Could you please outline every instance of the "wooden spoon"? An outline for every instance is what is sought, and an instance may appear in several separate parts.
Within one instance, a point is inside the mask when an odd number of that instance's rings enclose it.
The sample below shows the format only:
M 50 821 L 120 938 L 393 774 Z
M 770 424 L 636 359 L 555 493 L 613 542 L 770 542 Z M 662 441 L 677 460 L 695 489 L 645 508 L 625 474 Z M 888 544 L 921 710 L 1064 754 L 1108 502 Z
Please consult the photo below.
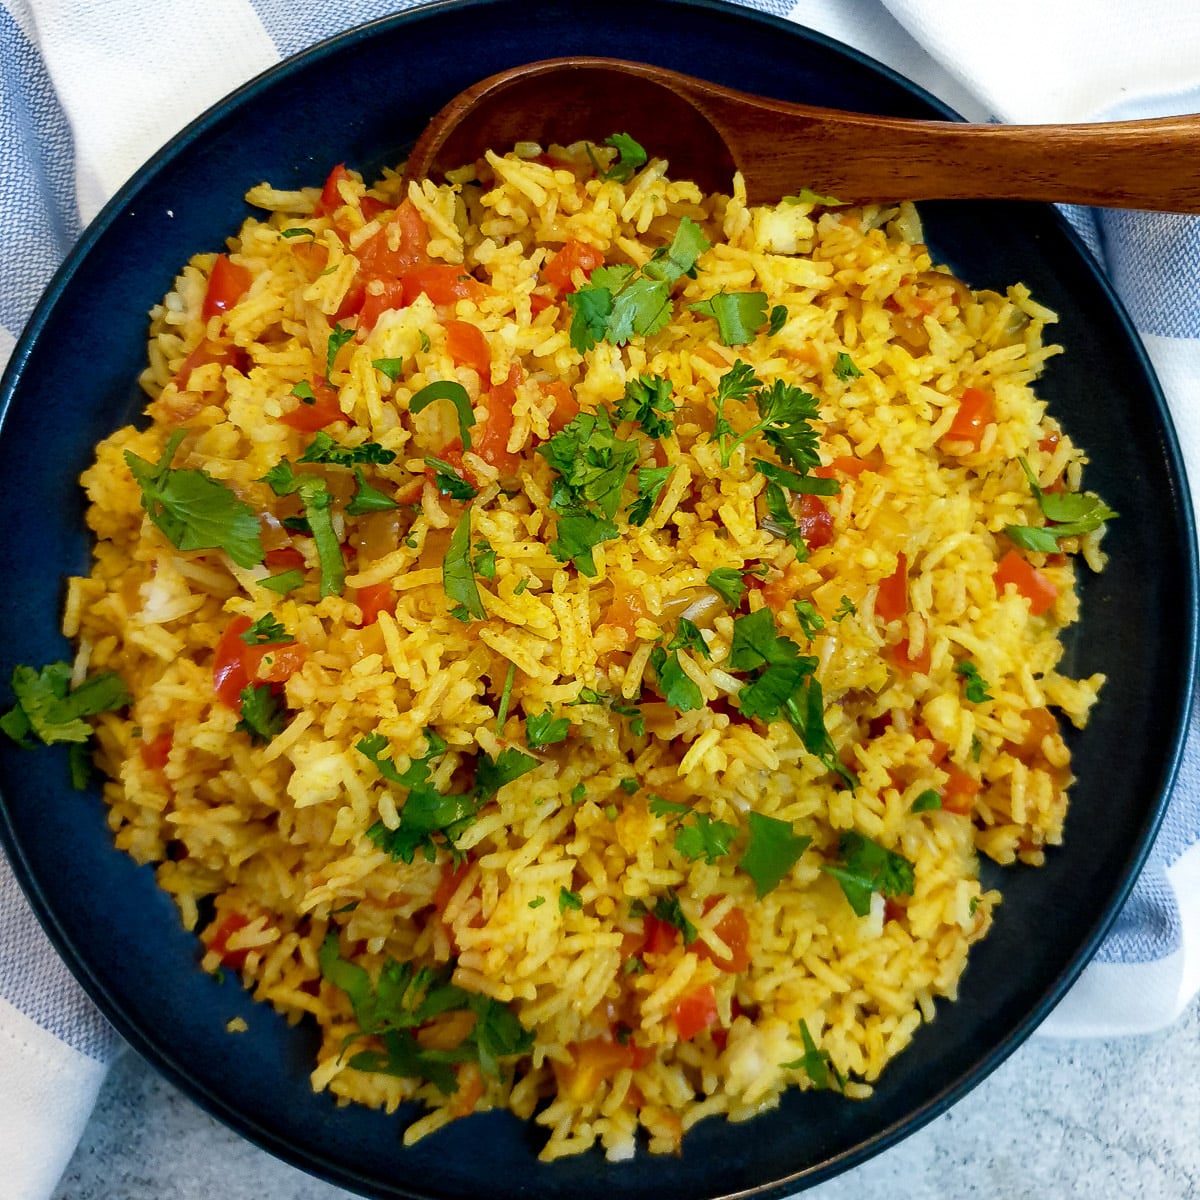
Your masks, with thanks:
M 672 177 L 693 179 L 705 191 L 729 191 L 734 170 L 742 171 L 750 203 L 774 202 L 805 187 L 847 203 L 909 199 L 1018 199 L 1200 213 L 1200 115 L 1077 125 L 1014 126 L 890 118 L 848 113 L 749 95 L 655 66 L 607 58 L 571 57 L 530 63 L 498 73 L 460 93 L 436 115 L 418 141 L 405 169 L 406 180 L 433 177 L 473 161 L 489 149 L 504 153 L 520 141 L 548 145 L 588 140 L 599 143 L 614 133 L 629 133 L 654 156 L 669 160 Z

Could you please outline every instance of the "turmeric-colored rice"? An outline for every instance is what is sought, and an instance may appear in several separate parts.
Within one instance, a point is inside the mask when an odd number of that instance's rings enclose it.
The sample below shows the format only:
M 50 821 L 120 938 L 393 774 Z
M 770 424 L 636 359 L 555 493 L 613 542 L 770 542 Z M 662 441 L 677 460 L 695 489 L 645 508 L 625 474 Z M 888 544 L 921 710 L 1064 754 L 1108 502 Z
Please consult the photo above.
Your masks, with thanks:
M 1060 676 L 1060 631 L 1076 620 L 1075 557 L 1099 569 L 1101 527 L 1044 554 L 1015 548 L 1003 529 L 1044 523 L 1021 458 L 1045 490 L 1079 491 L 1084 457 L 1031 389 L 1056 347 L 1043 340 L 1055 318 L 1022 288 L 975 293 L 931 260 L 911 205 L 846 209 L 807 195 L 764 209 L 669 178 L 662 160 L 611 178 L 608 150 L 580 146 L 489 157 L 441 185 L 335 171 L 325 189 L 250 189 L 257 209 L 219 256 L 196 254 L 150 319 L 147 427 L 114 433 L 83 477 L 96 544 L 91 576 L 71 580 L 64 628 L 78 645 L 75 673 L 117 670 L 134 703 L 98 719 L 98 753 L 116 846 L 149 864 L 203 943 L 201 968 L 233 974 L 289 1020 L 312 1019 L 323 1034 L 312 1086 L 389 1111 L 414 1098 L 427 1107 L 403 1132 L 409 1142 L 473 1111 L 504 1106 L 546 1128 L 545 1160 L 601 1146 L 610 1158 L 679 1150 L 687 1129 L 712 1114 L 742 1121 L 775 1105 L 785 1088 L 822 1086 L 858 1098 L 957 986 L 970 944 L 986 934 L 1001 896 L 980 887 L 977 855 L 1037 866 L 1061 835 L 1071 768 L 1056 713 L 1082 726 L 1103 679 Z M 263 558 L 246 566 L 218 548 L 179 549 L 149 517 L 125 452 L 154 465 L 182 429 L 171 470 L 204 471 L 254 511 Z M 674 281 L 663 327 L 581 349 L 572 330 L 594 267 L 658 263 L 686 218 L 711 246 Z M 563 547 L 567 471 L 550 447 L 587 454 L 584 419 L 599 412 L 630 457 L 609 536 L 571 558 Z M 753 391 L 716 405 L 717 390 L 739 362 L 764 391 L 777 383 L 813 397 L 819 466 L 799 469 L 762 430 Z M 772 632 L 781 661 L 813 660 L 797 684 L 803 720 L 756 716 L 747 689 L 769 669 L 736 645 L 751 628 Z M 345 574 L 339 582 L 302 498 L 263 481 L 284 460 L 322 489 Z M 746 292 L 766 297 L 743 341 L 691 304 Z M 419 797 L 457 797 L 460 820 L 413 833 Z M 353 465 L 297 465 L 322 434 L 365 457 Z M 649 378 L 669 400 L 640 422 L 629 405 Z M 892 871 L 842 886 L 862 851 Z M 756 459 L 808 481 L 774 494 Z M 265 733 L 244 712 L 249 696 L 271 710 Z M 511 781 L 488 787 L 489 770 L 517 764 Z

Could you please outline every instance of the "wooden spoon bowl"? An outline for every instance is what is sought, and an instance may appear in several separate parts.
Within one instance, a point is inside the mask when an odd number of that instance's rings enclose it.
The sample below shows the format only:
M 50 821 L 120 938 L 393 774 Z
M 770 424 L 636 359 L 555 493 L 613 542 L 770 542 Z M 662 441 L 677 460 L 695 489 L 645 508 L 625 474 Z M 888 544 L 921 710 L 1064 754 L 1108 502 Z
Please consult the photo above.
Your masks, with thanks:
M 522 141 L 545 146 L 587 140 L 599 143 L 614 133 L 629 133 L 654 156 L 669 160 L 673 177 L 693 179 L 705 191 L 728 191 L 734 170 L 742 171 L 750 203 L 768 203 L 806 187 L 846 203 L 908 199 L 1018 199 L 1200 213 L 1200 115 L 1076 125 L 1015 126 L 877 117 L 757 97 L 649 64 L 597 57 L 570 57 L 529 63 L 494 75 L 460 93 L 435 116 L 415 146 L 406 166 L 406 180 L 433 177 L 475 160 L 487 150 L 505 151 Z

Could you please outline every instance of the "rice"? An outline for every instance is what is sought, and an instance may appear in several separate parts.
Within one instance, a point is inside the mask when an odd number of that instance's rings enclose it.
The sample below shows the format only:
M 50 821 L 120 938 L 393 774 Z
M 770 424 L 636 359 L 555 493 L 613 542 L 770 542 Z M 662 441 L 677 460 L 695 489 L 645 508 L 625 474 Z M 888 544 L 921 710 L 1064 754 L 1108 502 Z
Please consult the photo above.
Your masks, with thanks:
M 251 189 L 258 208 L 221 255 L 197 254 L 150 317 L 148 427 L 115 432 L 83 477 L 96 544 L 91 576 L 70 581 L 65 629 L 78 645 L 77 672 L 117 670 L 134 703 L 98 719 L 98 756 L 115 844 L 156 871 L 203 945 L 201 968 L 237 972 L 256 998 L 322 1030 L 312 1087 L 390 1111 L 415 1099 L 430 1110 L 405 1129 L 409 1143 L 470 1112 L 504 1106 L 544 1127 L 546 1161 L 599 1146 L 612 1159 L 679 1150 L 685 1130 L 714 1115 L 742 1121 L 776 1105 L 786 1088 L 825 1086 L 859 1098 L 958 986 L 970 945 L 985 935 L 1001 897 L 979 883 L 979 855 L 1037 866 L 1060 839 L 1071 772 L 1056 713 L 1082 727 L 1103 680 L 1061 677 L 1059 633 L 1078 618 L 1073 551 L 1102 566 L 1101 528 L 1016 557 L 1006 528 L 1044 523 L 1021 460 L 1046 492 L 1080 490 L 1083 457 L 1031 387 L 1058 348 L 1044 339 L 1055 317 L 1020 287 L 976 293 L 932 262 L 911 205 L 841 209 L 809 198 L 749 209 L 737 178 L 731 196 L 706 196 L 653 159 L 623 181 L 601 171 L 587 146 L 488 157 L 444 184 L 402 187 L 392 171 L 371 187 L 340 167 L 323 190 Z M 253 511 L 260 552 L 240 560 L 210 543 L 184 550 L 149 516 L 128 455 L 155 465 L 181 429 L 170 469 L 205 473 Z M 660 328 L 587 342 L 579 330 L 600 263 L 650 283 L 684 232 L 704 237 L 693 269 L 676 269 Z M 591 417 L 613 421 L 607 445 L 629 454 L 610 533 L 582 549 L 564 545 L 570 521 L 600 523 L 598 492 L 565 496 Z M 756 406 L 771 386 L 812 398 L 813 461 L 797 460 Z M 745 334 L 729 333 L 704 302 L 761 292 Z M 323 434 L 361 457 L 350 465 L 298 465 Z M 276 486 L 284 460 L 325 497 Z M 629 401 L 654 385 L 668 401 L 635 419 Z M 791 673 L 782 693 L 756 710 L 749 690 Z M 746 649 L 751 629 L 766 633 L 778 670 Z M 756 385 L 717 404 L 739 369 Z

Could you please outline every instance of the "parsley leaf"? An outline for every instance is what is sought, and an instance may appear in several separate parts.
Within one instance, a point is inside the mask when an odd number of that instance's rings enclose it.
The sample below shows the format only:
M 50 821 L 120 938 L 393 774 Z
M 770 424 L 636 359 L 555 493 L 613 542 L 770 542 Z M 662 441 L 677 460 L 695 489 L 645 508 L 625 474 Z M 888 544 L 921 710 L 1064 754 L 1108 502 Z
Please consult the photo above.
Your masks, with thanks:
M 789 315 L 786 306 L 781 304 L 771 308 L 768 318 L 768 325 L 767 332 L 768 336 L 773 336 L 779 333 L 786 323 Z
M 482 755 L 477 765 L 475 786 L 477 794 L 484 799 L 490 799 L 504 786 L 536 768 L 539 764 L 537 759 L 513 747 L 508 747 L 501 750 L 495 761 L 486 754 Z
M 757 432 L 774 448 L 785 464 L 793 465 L 803 472 L 821 465 L 817 447 L 818 435 L 810 422 L 819 418 L 817 402 L 813 395 L 782 380 L 776 380 L 755 394 L 755 402 L 761 419 L 740 441 Z
M 968 700 L 973 703 L 980 703 L 994 699 L 987 691 L 989 685 L 980 675 L 978 669 L 974 663 L 968 660 L 957 663 L 955 669 L 966 681 L 965 693 Z
M 637 442 L 617 439 L 609 410 L 602 404 L 594 413 L 581 412 L 549 440 L 538 447 L 538 451 L 556 471 L 560 477 L 551 496 L 551 507 L 560 512 L 576 507 L 595 505 L 610 520 L 615 516 L 626 479 L 637 462 L 638 448 Z
M 282 595 L 286 595 L 300 587 L 304 584 L 305 580 L 304 572 L 299 569 L 291 569 L 259 580 L 257 585 Z
M 684 671 L 677 652 L 669 653 L 660 646 L 656 646 L 650 655 L 650 663 L 656 673 L 659 687 L 666 702 L 681 713 L 704 708 L 704 699 L 699 687 Z
M 288 644 L 294 641 L 283 626 L 272 613 L 268 612 L 253 623 L 249 628 L 239 635 L 241 640 L 249 646 L 272 644 Z
M 804 475 L 761 459 L 754 459 L 753 464 L 755 471 L 781 487 L 798 494 L 829 496 L 840 494 L 840 485 L 836 479 Z
M 657 919 L 676 928 L 682 934 L 685 945 L 693 943 L 698 936 L 698 931 L 684 913 L 676 892 L 673 888 L 668 888 L 663 896 L 657 898 L 652 912 Z
M 865 916 L 870 912 L 871 895 L 876 892 L 895 897 L 912 895 L 914 887 L 913 864 L 901 855 L 885 848 L 855 831 L 848 831 L 841 836 L 839 846 L 840 862 L 823 865 L 820 869 L 837 879 L 854 912 L 860 916 Z
M 791 1062 L 779 1064 L 785 1070 L 803 1070 L 815 1088 L 825 1090 L 834 1090 L 844 1093 L 846 1080 L 834 1065 L 828 1052 L 817 1048 L 805 1021 L 801 1020 L 799 1024 L 804 1050 L 803 1056 Z
M 282 701 L 270 684 L 249 684 L 240 694 L 240 705 L 241 717 L 234 728 L 240 731 L 248 733 L 254 742 L 267 743 L 282 732 L 287 723 L 287 711 Z
M 153 523 L 162 531 L 172 545 L 181 550 L 222 549 L 239 566 L 248 569 L 263 561 L 264 555 L 257 518 L 252 508 L 238 498 L 228 486 L 201 470 L 171 468 L 170 463 L 188 430 L 178 429 L 170 438 L 158 462 L 153 464 L 126 449 L 124 458 L 142 493 L 142 505 Z
M 456 381 L 444 380 L 430 383 L 414 394 L 409 403 L 409 412 L 415 415 L 419 413 L 431 404 L 439 400 L 448 400 L 454 405 L 457 415 L 463 450 L 471 449 L 470 427 L 476 422 L 468 394 L 463 386 Z
M 572 508 L 563 512 L 558 519 L 555 539 L 547 545 L 551 553 L 560 562 L 571 561 L 584 576 L 593 577 L 598 573 L 592 551 L 595 546 L 603 542 L 615 539 L 618 535 L 617 527 L 610 520 L 582 508 Z
M 544 712 L 527 717 L 525 723 L 527 745 L 532 749 L 536 749 L 565 740 L 569 734 L 570 722 L 567 718 L 555 717 L 551 709 L 547 708 Z
M 802 632 L 811 640 L 819 630 L 825 627 L 825 621 L 810 600 L 802 599 L 794 602 L 793 608 L 800 623 Z
M 269 485 L 276 495 L 300 494 L 309 530 L 316 546 L 320 568 L 320 596 L 340 595 L 344 587 L 345 565 L 339 540 L 333 526 L 330 510 L 332 500 L 326 481 L 318 475 L 296 472 L 289 460 L 283 459 L 260 480 Z
M 352 339 L 356 330 L 352 328 L 344 328 L 339 322 L 334 325 L 327 343 L 326 362 L 326 379 L 328 380 L 333 370 L 336 357 L 342 346 Z
M 717 322 L 719 339 L 723 345 L 732 347 L 749 343 L 767 320 L 767 295 L 761 292 L 741 292 L 731 293 L 721 292 L 706 300 L 689 305 L 689 310 L 700 315 L 713 317 Z
M 608 322 L 613 310 L 613 293 L 608 289 L 595 284 L 591 284 L 566 295 L 567 302 L 573 313 L 569 334 L 571 346 L 581 353 L 591 350 L 597 343 L 605 338 Z
M 626 383 L 625 396 L 618 402 L 616 413 L 619 418 L 637 421 L 648 437 L 663 438 L 673 433 L 673 422 L 665 415 L 676 411 L 676 406 L 671 397 L 672 385 L 669 379 L 654 375 L 641 375 Z
M 574 699 L 567 702 L 568 706 L 576 706 L 588 704 L 606 705 L 616 714 L 629 718 L 631 732 L 640 738 L 645 732 L 644 719 L 640 709 L 634 704 L 627 703 L 621 696 L 610 696 L 593 689 L 582 687 Z
M 360 468 L 354 467 L 354 473 L 357 483 L 357 487 L 345 510 L 348 515 L 362 515 L 367 513 L 392 510 L 399 507 L 396 501 L 367 483 Z
M 791 511 L 785 491 L 779 484 L 773 481 L 768 481 L 764 493 L 768 516 L 762 525 L 767 531 L 786 540 L 796 551 L 797 561 L 805 561 L 808 556 L 808 549 L 800 526 Z
M 751 811 L 748 815 L 749 841 L 747 848 L 738 865 L 754 881 L 757 897 L 761 899 L 776 887 L 793 868 L 811 843 L 811 837 L 795 835 L 791 823 Z
M 693 823 L 680 823 L 676 831 L 674 842 L 676 850 L 689 861 L 694 861 L 702 856 L 709 865 L 727 853 L 737 830 L 734 825 L 710 818 L 707 814 L 696 812 Z
M 1093 531 L 1109 520 L 1116 518 L 1119 514 L 1107 506 L 1099 496 L 1093 493 L 1059 492 L 1045 492 L 1040 486 L 1026 458 L 1020 457 L 1019 462 L 1033 492 L 1044 518 L 1054 524 L 1050 526 L 1038 527 L 1011 525 L 1004 527 L 1005 534 L 1020 548 L 1052 554 L 1059 550 L 1059 538 L 1076 536 Z
M 676 632 L 674 636 L 667 646 L 667 650 L 689 649 L 706 659 L 711 658 L 711 653 L 701 631 L 693 622 L 681 616 L 678 621 Z
M 734 568 L 715 568 L 707 577 L 706 582 L 724 601 L 731 610 L 738 610 L 747 591 L 742 572 Z
M 60 661 L 37 669 L 21 664 L 13 669 L 11 683 L 16 703 L 0 719 L 0 730 L 24 747 L 32 746 L 31 734 L 47 746 L 61 743 L 84 745 L 93 731 L 83 718 L 126 707 L 132 701 L 123 682 L 115 672 L 103 672 L 86 680 L 72 691 L 69 687 L 72 670 L 70 664 Z
M 618 346 L 624 345 L 636 334 L 648 336 L 660 331 L 669 322 L 671 314 L 670 285 L 664 280 L 656 280 L 643 275 L 636 278 L 615 296 L 605 332 L 605 339 Z
M 472 499 L 478 494 L 476 489 L 468 483 L 454 466 L 444 460 L 431 456 L 425 456 L 424 461 L 426 466 L 435 473 L 434 483 L 440 493 L 455 500 L 468 501 Z
M 669 465 L 663 467 L 639 468 L 637 474 L 638 495 L 635 501 L 628 507 L 627 514 L 630 524 L 642 526 L 649 518 L 659 495 L 675 468 Z
M 856 615 L 857 611 L 856 607 L 850 600 L 848 596 L 844 595 L 840 598 L 839 608 L 835 613 L 833 618 L 835 622 L 839 623 L 849 616 Z
M 449 542 L 442 568 L 443 586 L 447 597 L 456 604 L 453 614 L 463 620 L 485 620 L 487 616 L 476 582 L 470 556 L 471 528 L 471 509 L 468 505 L 459 521 Z
M 475 572 L 479 577 L 490 580 L 495 579 L 497 572 L 497 555 L 495 550 L 487 539 L 480 539 L 475 542 L 474 548 L 476 552 L 473 562 Z
M 856 365 L 850 355 L 843 351 L 837 354 L 833 367 L 834 374 L 841 381 L 846 382 L 853 378 L 862 377 L 862 372 Z
M 616 133 L 605 139 L 604 144 L 617 149 L 618 155 L 614 163 L 602 174 L 602 178 L 623 183 L 628 181 L 632 176 L 647 160 L 647 154 L 644 148 L 630 135 L 623 133 Z
M 403 372 L 403 359 L 396 357 L 388 357 L 372 360 L 371 366 L 382 373 L 391 382 L 395 383 Z
M 396 453 L 375 442 L 366 442 L 354 447 L 341 446 L 327 431 L 321 430 L 315 434 L 311 443 L 296 461 L 300 463 L 316 463 L 346 466 L 365 463 L 376 464 L 389 464 L 395 460 Z
M 719 444 L 722 466 L 728 468 L 733 447 L 727 440 L 733 436 L 733 429 L 725 415 L 725 404 L 730 400 L 746 401 L 756 389 L 762 387 L 762 381 L 755 375 L 753 367 L 738 358 L 726 373 L 720 377 L 714 399 L 715 417 L 713 430 L 709 440 Z

